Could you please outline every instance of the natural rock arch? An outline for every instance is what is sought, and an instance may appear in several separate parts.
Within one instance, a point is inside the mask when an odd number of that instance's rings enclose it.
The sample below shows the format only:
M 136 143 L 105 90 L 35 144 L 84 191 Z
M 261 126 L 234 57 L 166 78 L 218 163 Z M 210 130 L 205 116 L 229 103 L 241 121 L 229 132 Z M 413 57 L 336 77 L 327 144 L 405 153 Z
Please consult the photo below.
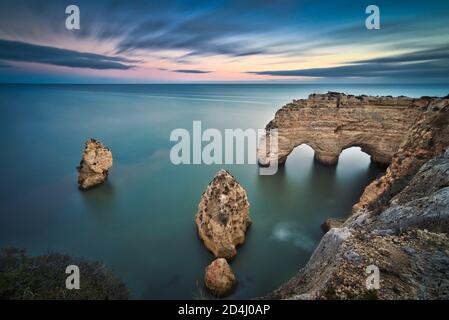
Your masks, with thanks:
M 308 99 L 295 100 L 277 111 L 274 119 L 269 122 L 266 127 L 268 146 L 269 144 L 269 129 L 278 129 L 278 164 L 283 165 L 294 148 L 303 144 L 309 145 L 315 152 L 315 159 L 324 164 L 333 165 L 337 163 L 340 153 L 345 149 L 356 146 L 361 148 L 363 152 L 369 154 L 374 162 L 383 165 L 388 165 L 392 157 L 406 137 L 407 133 L 426 108 L 429 102 L 428 98 L 415 99 L 404 97 L 391 97 L 355 96 L 332 92 L 325 94 L 311 94 Z M 259 161 L 261 165 L 269 165 L 269 159 L 260 148 L 259 153 Z

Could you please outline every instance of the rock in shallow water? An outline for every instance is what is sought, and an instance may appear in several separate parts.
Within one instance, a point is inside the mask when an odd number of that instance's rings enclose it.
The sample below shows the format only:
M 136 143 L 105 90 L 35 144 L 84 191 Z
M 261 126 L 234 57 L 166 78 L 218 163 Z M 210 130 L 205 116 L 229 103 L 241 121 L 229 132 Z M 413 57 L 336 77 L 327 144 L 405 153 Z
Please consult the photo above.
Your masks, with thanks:
M 85 147 L 80 164 L 78 168 L 79 173 L 78 178 L 79 189 L 86 190 L 104 182 L 107 179 L 109 170 L 112 166 L 113 160 L 111 151 L 100 142 L 94 139 L 90 139 L 85 142 Z
M 205 276 L 204 280 L 206 288 L 214 295 L 218 297 L 222 297 L 230 294 L 235 287 L 236 282 L 236 278 L 232 270 L 227 262 L 225 258 L 219 258 L 214 260 L 210 265 L 206 267 Z
M 249 215 L 249 204 L 245 189 L 225 170 L 220 170 L 209 184 L 200 201 L 195 219 L 199 235 L 205 245 L 216 257 L 230 259 L 234 258 L 236 254 L 236 246 L 244 243 L 245 239 L 245 233 L 251 222 Z

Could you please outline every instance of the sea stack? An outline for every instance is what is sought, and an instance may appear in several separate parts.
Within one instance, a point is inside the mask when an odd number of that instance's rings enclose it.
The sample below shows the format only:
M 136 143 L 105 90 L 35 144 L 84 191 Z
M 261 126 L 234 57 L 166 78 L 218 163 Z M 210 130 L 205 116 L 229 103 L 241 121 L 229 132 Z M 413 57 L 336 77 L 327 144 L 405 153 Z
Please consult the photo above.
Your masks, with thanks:
M 78 170 L 79 173 L 78 178 L 78 185 L 81 190 L 87 190 L 102 183 L 107 179 L 109 170 L 113 164 L 112 152 L 100 142 L 94 139 L 90 139 L 85 142 L 85 149 L 84 149 Z
M 204 280 L 206 288 L 215 296 L 219 297 L 223 297 L 231 293 L 235 287 L 236 283 L 236 278 L 226 259 L 222 258 L 218 258 L 213 261 L 210 265 L 206 267 L 205 276 Z
M 208 185 L 206 190 L 203 194 L 200 201 L 195 219 L 199 235 L 208 249 L 218 258 L 233 259 L 236 254 L 236 246 L 244 243 L 245 239 L 245 234 L 251 223 L 249 215 L 249 204 L 245 190 L 235 179 L 230 173 L 225 170 L 220 170 Z

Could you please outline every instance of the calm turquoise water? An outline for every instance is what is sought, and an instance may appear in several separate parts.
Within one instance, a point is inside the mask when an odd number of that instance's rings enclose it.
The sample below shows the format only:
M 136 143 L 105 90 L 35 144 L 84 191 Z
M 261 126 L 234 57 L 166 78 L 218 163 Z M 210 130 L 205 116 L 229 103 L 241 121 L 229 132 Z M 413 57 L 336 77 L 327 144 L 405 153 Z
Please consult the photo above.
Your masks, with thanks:
M 322 235 L 320 225 L 327 217 L 346 217 L 366 185 L 383 171 L 369 163 L 369 157 L 356 148 L 344 150 L 337 167 L 323 167 L 313 161 L 313 150 L 304 145 L 297 148 L 288 159 L 286 167 L 275 176 L 259 176 L 256 165 L 207 166 L 203 165 L 175 166 L 170 163 L 168 154 L 173 143 L 169 141 L 170 132 L 176 128 L 192 128 L 192 120 L 201 120 L 204 128 L 263 128 L 279 107 L 293 99 L 306 97 L 311 92 L 343 91 L 355 94 L 426 95 L 447 95 L 447 87 L 405 86 L 265 85 L 162 85 L 0 86 L 0 141 L 1 145 L 0 172 L 2 179 L 0 198 L 0 246 L 10 245 L 25 248 L 34 255 L 53 250 L 102 261 L 126 283 L 134 298 L 195 298 L 202 287 L 204 268 L 213 258 L 197 237 L 194 222 L 197 204 L 207 184 L 221 167 L 228 169 L 248 191 L 253 225 L 232 266 L 239 280 L 239 288 L 230 298 L 248 298 L 266 294 L 295 274 L 307 261 Z M 85 139 L 97 137 L 113 150 L 114 164 L 108 183 L 86 193 L 79 192 L 76 183 L 76 171 Z

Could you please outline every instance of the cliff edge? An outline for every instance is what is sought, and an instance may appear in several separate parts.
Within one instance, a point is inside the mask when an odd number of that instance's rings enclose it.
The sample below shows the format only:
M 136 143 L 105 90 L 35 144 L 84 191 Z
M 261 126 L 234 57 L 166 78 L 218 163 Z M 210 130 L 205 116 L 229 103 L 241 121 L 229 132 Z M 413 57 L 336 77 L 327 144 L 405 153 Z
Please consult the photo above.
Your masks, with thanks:
M 359 201 L 354 207 L 353 214 L 339 227 L 330 229 L 323 237 L 306 266 L 295 276 L 279 288 L 265 297 L 269 299 L 449 299 L 449 100 L 449 98 L 424 98 L 419 99 L 399 98 L 391 101 L 409 101 L 407 108 L 401 111 L 408 115 L 413 115 L 411 119 L 399 125 L 402 129 L 402 142 L 397 135 L 393 140 L 397 148 L 391 156 L 391 163 L 385 175 L 376 180 L 367 187 Z M 375 266 L 379 269 L 380 289 L 368 288 L 366 284 L 368 266 Z M 362 118 L 360 123 L 353 123 L 353 127 L 363 127 Z M 388 145 L 384 137 L 380 137 L 381 144 Z

